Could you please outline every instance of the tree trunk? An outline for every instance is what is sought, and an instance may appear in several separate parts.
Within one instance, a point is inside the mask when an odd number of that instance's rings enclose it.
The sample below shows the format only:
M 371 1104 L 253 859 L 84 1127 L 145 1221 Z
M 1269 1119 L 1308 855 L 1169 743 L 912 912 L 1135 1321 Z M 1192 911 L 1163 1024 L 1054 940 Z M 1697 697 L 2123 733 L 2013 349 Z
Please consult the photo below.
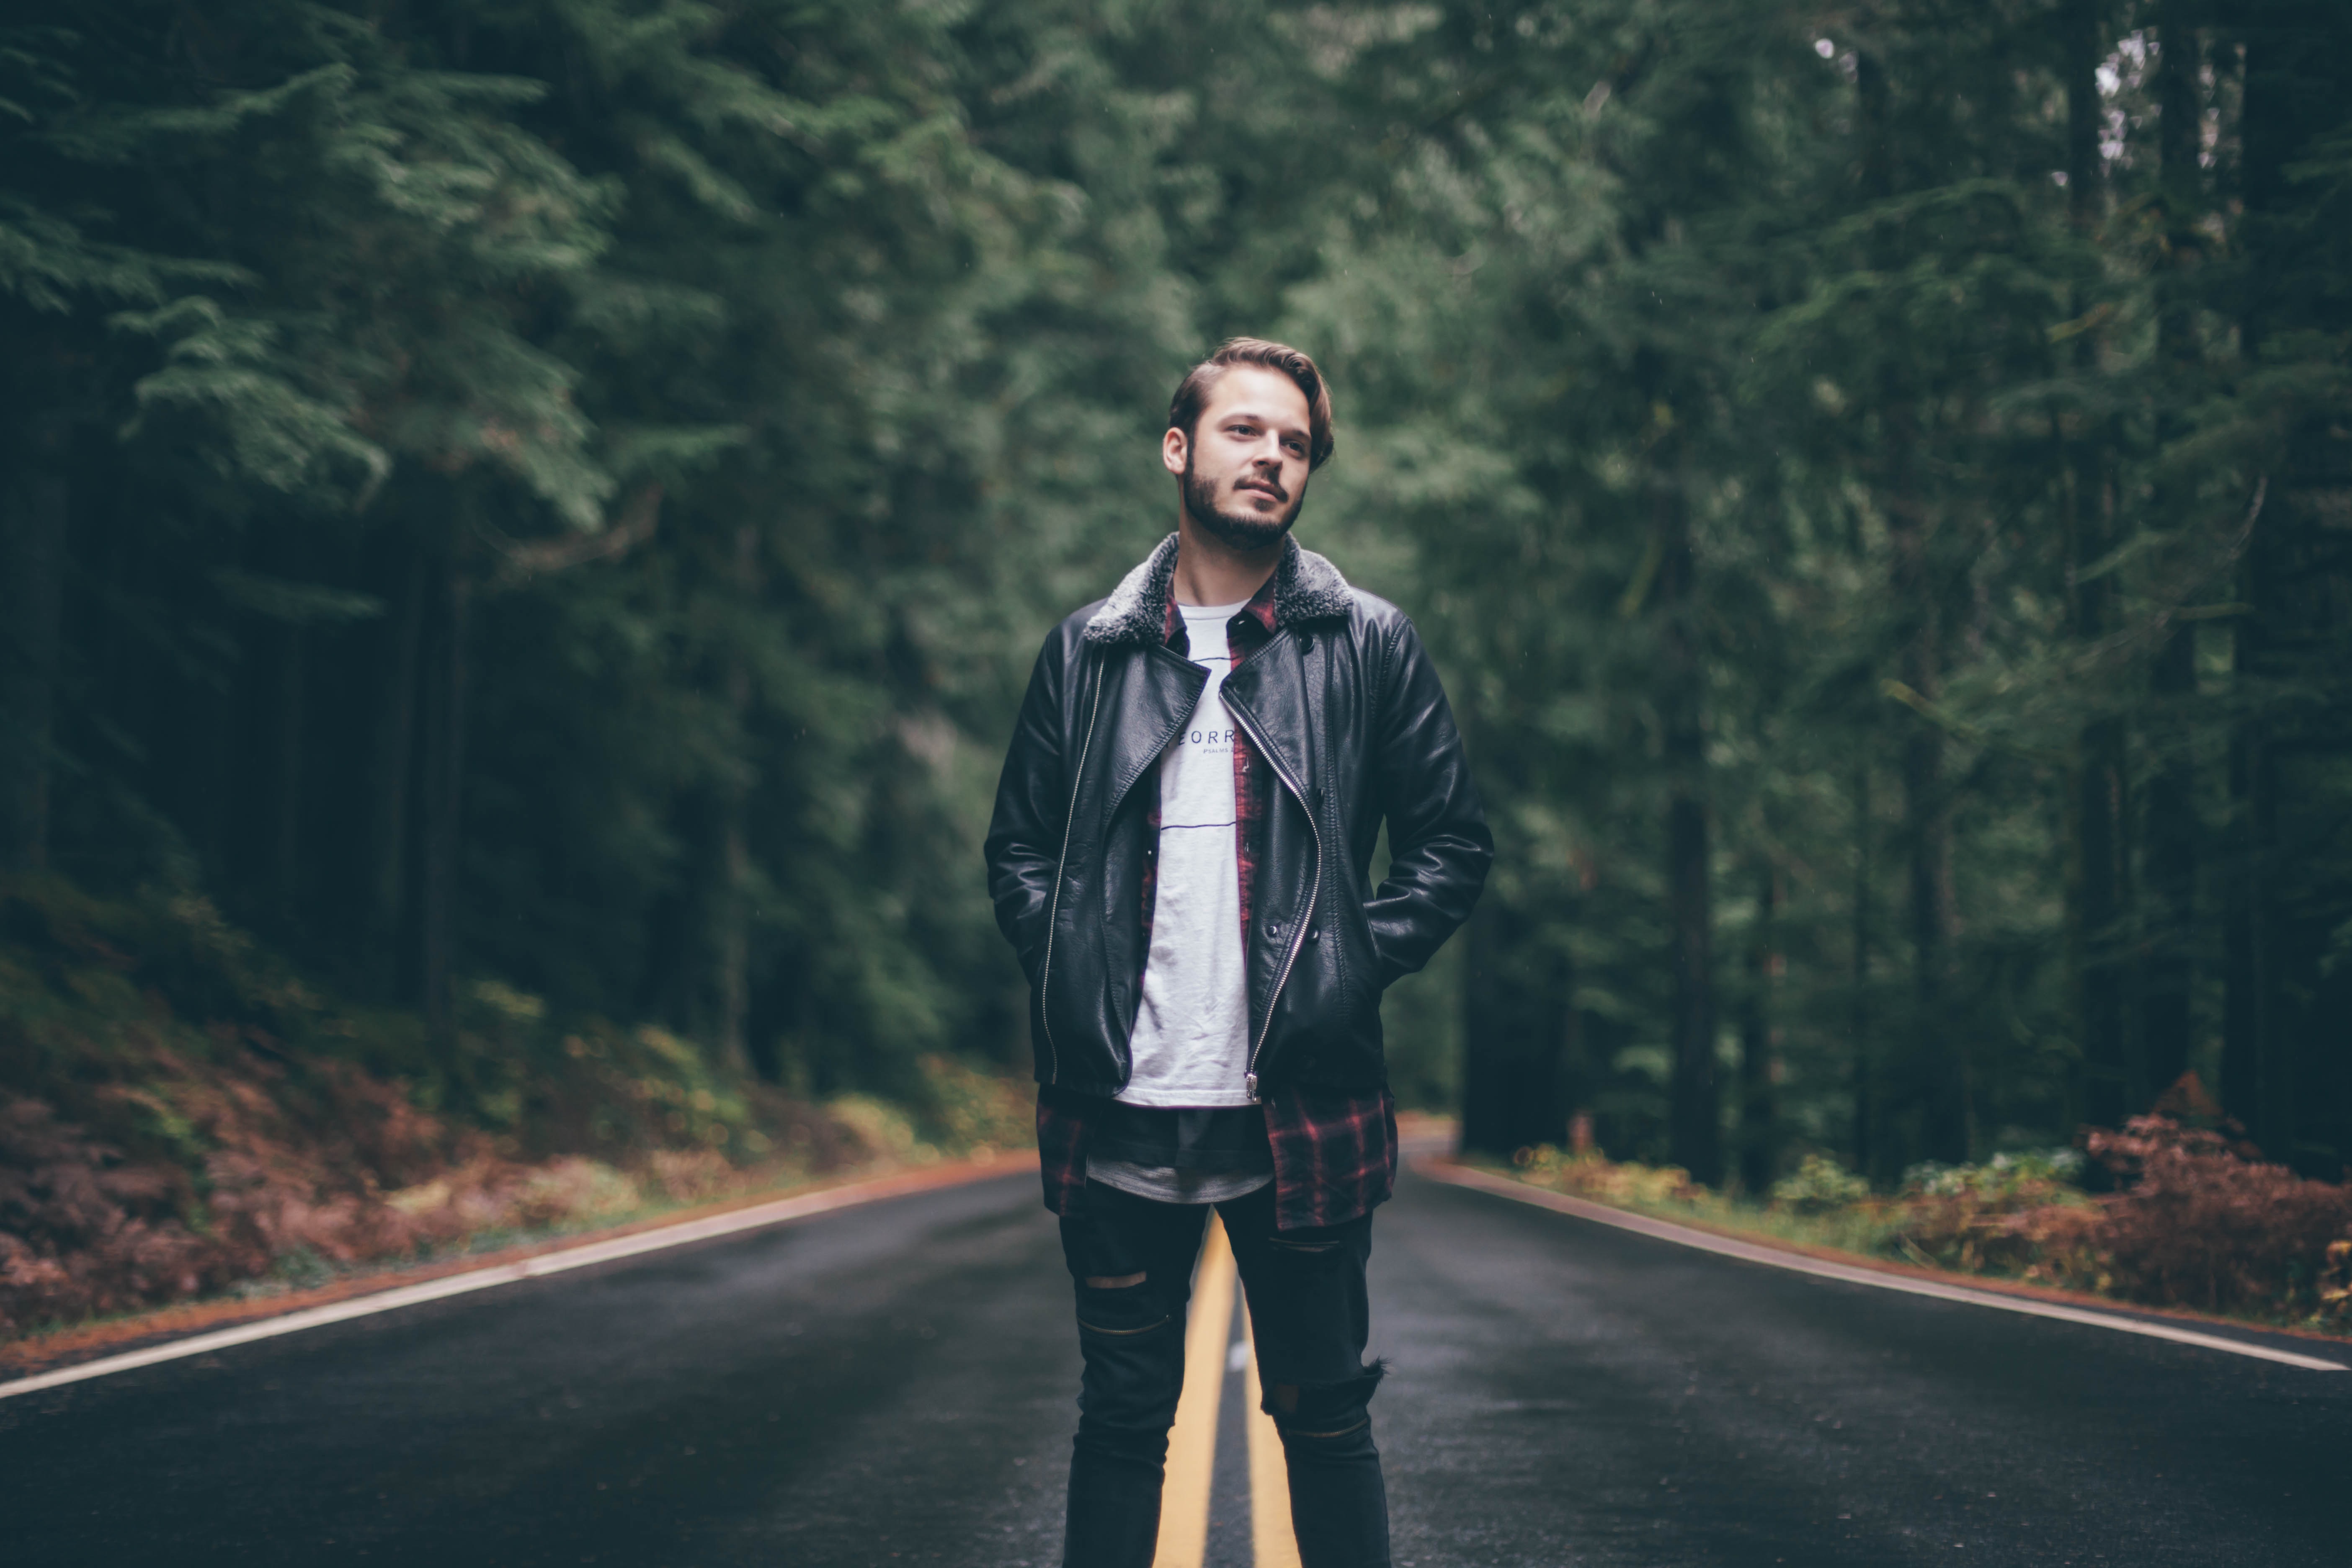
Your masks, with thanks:
M 1914 1012 L 1905 1034 L 1912 1045 L 1925 1154 L 1945 1162 L 1964 1162 L 1974 1138 L 1964 1045 L 1946 1016 L 1956 935 L 1949 816 L 1943 778 L 1944 735 L 1933 723 L 1916 719 L 1906 725 L 1900 760 L 1907 876 L 1908 926 L 1913 946 Z M 1900 679 L 1918 699 L 1932 702 L 1939 694 L 1942 666 L 1941 583 L 1930 559 L 1931 524 L 1916 475 L 1917 432 L 1912 394 L 1891 360 L 1885 363 L 1876 390 L 1880 451 L 1877 489 L 1891 539 L 1893 599 L 1908 624 L 1899 658 Z M 1863 191 L 1866 199 L 1884 202 L 1896 193 L 1896 167 L 1891 87 L 1882 62 L 1867 49 L 1857 52 L 1857 96 L 1863 142 Z M 1891 276 L 1905 261 L 1899 239 L 1883 228 L 1874 243 L 1874 266 Z
M 2231 866 L 2226 901 L 2224 1031 L 2221 1089 L 2222 1105 L 2268 1152 L 2282 1153 L 2292 1131 L 2279 979 L 2277 816 L 2277 768 L 2267 714 L 2248 707 L 2232 728 L 2230 749 Z M 2259 219 L 2287 202 L 2284 165 L 2300 142 L 2291 108 L 2293 68 L 2279 39 L 2257 33 L 2247 41 L 2242 114 L 2242 195 L 2247 215 L 2240 226 L 2251 280 L 2240 332 L 2249 359 L 2261 358 L 2268 322 L 2278 308 L 2280 262 L 2259 245 Z M 2258 516 L 2241 564 L 2239 596 L 2250 611 L 2233 623 L 2233 679 L 2241 690 L 2276 674 L 2275 636 L 2286 619 L 2282 578 L 2287 552 L 2281 532 L 2283 503 Z
M 275 814 L 271 862 L 276 910 L 285 931 L 292 931 L 299 917 L 302 870 L 300 858 L 303 807 L 303 768 L 306 642 L 301 626 L 289 622 L 283 626 L 278 695 Z
M 2122 973 L 2114 950 L 2123 910 L 2121 808 L 2124 787 L 2122 726 L 2110 716 L 2101 715 L 2079 731 L 2071 782 L 2067 962 L 2083 1063 L 2078 1098 L 2083 1119 L 2097 1126 L 2116 1126 L 2126 1110 L 2128 1083 Z M 2085 578 L 2085 570 L 2107 552 L 2112 535 L 2103 422 L 2080 412 L 2063 440 L 2066 572 L 2070 632 L 2078 647 L 2088 647 L 2111 629 L 2112 575 Z M 2097 0 L 2067 0 L 2064 16 L 2070 218 L 2078 235 L 2087 239 L 2099 221 L 2103 166 L 2097 148 L 2103 106 L 2095 76 L 2100 58 Z M 2096 336 L 2084 331 L 2074 337 L 2073 374 L 2085 383 L 2096 374 Z M 2090 300 L 2078 293 L 2070 306 L 2078 320 L 2090 310 Z
M 2243 710 L 2231 739 L 2233 860 L 2230 899 L 2223 1079 L 2224 1104 L 2273 1159 L 2294 1158 L 2300 1086 L 2296 1080 L 2294 998 L 2298 949 L 2308 951 L 2316 933 L 2299 931 L 2294 885 L 2303 870 L 2282 852 L 2282 824 L 2302 814 L 2284 763 L 2304 737 L 2295 734 L 2292 711 L 2274 702 Z M 2245 39 L 2241 132 L 2242 210 L 2236 244 L 2244 275 L 2240 335 L 2249 360 L 2268 359 L 2274 340 L 2313 325 L 2307 277 L 2316 259 L 2298 222 L 2302 192 L 2288 170 L 2309 153 L 2313 137 L 2341 121 L 2345 47 L 2326 47 L 2326 33 L 2346 29 L 2341 7 L 2273 2 L 2242 6 L 2236 19 Z M 2315 626 L 2311 564 L 2305 557 L 2310 526 L 2297 503 L 2311 467 L 2314 429 L 2290 432 L 2281 471 L 2273 475 L 2242 567 L 2248 614 L 2236 622 L 2236 668 L 2241 688 L 2309 678 L 2301 661 Z
M 47 864 L 51 802 L 51 757 L 59 678 L 69 492 L 65 478 L 21 457 L 14 479 L 0 481 L 0 868 L 37 868 Z
M 1668 824 L 1671 974 L 1674 989 L 1671 1037 L 1673 1068 L 1670 1113 L 1670 1159 L 1705 1184 L 1721 1182 L 1720 1108 L 1714 1058 L 1716 1023 L 1711 982 L 1711 922 L 1707 873 L 1708 837 L 1704 807 L 1692 795 L 1677 791 L 1670 800 Z
M 465 656 L 470 585 L 454 553 L 437 563 L 432 630 L 434 645 L 427 669 L 422 803 L 422 869 L 419 905 L 420 1004 L 435 1041 L 446 1048 L 455 1044 L 453 981 L 458 875 L 462 841 L 462 796 L 467 670 Z
M 2068 934 L 2078 978 L 2083 1059 L 2081 1101 L 2083 1120 L 2100 1128 L 2119 1125 L 2128 1108 L 2131 1079 L 2124 1011 L 2123 971 L 2116 950 L 2123 901 L 2120 820 L 2123 814 L 2122 730 L 2114 720 L 2103 719 L 2083 728 L 2076 763 L 2076 857 L 2080 887 L 2075 930 Z
M 1900 759 L 1909 933 L 1912 944 L 1913 1015 L 1910 1025 L 1922 1115 L 1921 1135 L 1927 1157 L 1948 1163 L 1965 1163 L 1974 1143 L 1969 1076 L 1964 1043 L 1948 1016 L 1957 938 L 1950 814 L 1943 773 L 1945 738 L 1941 728 L 1923 718 L 1906 724 Z M 1930 557 L 1929 523 L 1913 474 L 1916 431 L 1898 391 L 1888 402 L 1886 508 L 1892 550 L 1892 591 L 1910 623 L 1899 662 L 1902 681 L 1919 699 L 1933 703 L 1941 692 L 1942 652 L 1941 584 Z
M 712 925 L 714 1040 L 719 1059 L 733 1071 L 748 1072 L 751 1065 L 745 1035 L 749 1010 L 749 855 L 746 821 L 750 786 L 750 758 L 744 755 L 736 773 L 719 785 L 715 900 Z M 748 665 L 740 653 L 730 653 L 725 689 L 740 744 L 748 746 L 752 688 Z M 736 530 L 734 568 L 736 585 L 748 604 L 755 602 L 759 590 L 758 531 L 748 523 Z
M 1852 978 L 1849 1023 L 1853 1126 L 1853 1156 L 1855 1171 L 1876 1180 L 1875 1165 L 1883 1142 L 1878 1125 L 1878 1095 L 1870 992 L 1872 936 L 1874 917 L 1871 771 L 1866 761 L 1854 770 L 1853 792 L 1854 859 L 1850 916 Z
M 415 758 L 416 719 L 423 635 L 430 595 L 427 560 L 421 552 L 405 551 L 400 565 L 394 617 L 390 626 L 376 721 L 365 862 L 366 933 L 372 969 L 382 995 L 394 995 L 404 986 L 407 963 L 404 939 L 412 844 L 410 819 Z
M 2269 1137 L 2265 1080 L 2273 1039 L 2269 914 L 2275 797 L 2259 719 L 2249 716 L 2237 722 L 2230 740 L 2231 849 L 2225 897 L 2223 1042 L 2220 1088 L 2222 1108 L 2252 1131 L 2257 1143 Z M 2234 676 L 2242 683 L 2256 661 L 2261 593 L 2256 564 L 2263 541 L 2258 536 L 2245 570 L 2242 596 L 2256 609 L 2235 627 Z
M 745 1034 L 749 1010 L 747 882 L 751 867 L 745 828 L 743 791 L 731 787 L 723 805 L 719 847 L 719 904 L 713 937 L 713 1036 L 718 1058 L 730 1071 L 748 1072 L 751 1064 Z
M 1491 988 L 1486 983 L 1486 972 L 1497 936 L 1495 927 L 1501 917 L 1500 902 L 1490 896 L 1475 906 L 1459 936 L 1464 948 L 1461 1005 L 1464 1038 L 1464 1072 L 1459 1143 L 1463 1152 L 1506 1157 L 1513 1152 L 1507 1088 L 1501 1058 L 1507 1043 L 1498 1037 Z
M 1704 670 L 1696 620 L 1696 571 L 1681 465 L 1663 452 L 1654 523 L 1659 531 L 1658 610 L 1662 623 L 1662 710 L 1668 797 L 1666 824 L 1671 1056 L 1669 1158 L 1702 1184 L 1719 1184 L 1723 1175 L 1719 1094 L 1716 1072 L 1716 1006 L 1712 975 L 1709 858 L 1702 710 Z M 1658 444 L 1678 453 L 1681 438 L 1670 434 Z
M 1956 944 L 1951 830 L 1942 773 L 1943 735 L 1934 725 L 1919 721 L 1911 726 L 1903 748 L 1902 773 L 1915 1005 L 1914 1034 L 1922 1056 L 1924 1144 L 1928 1157 L 1948 1163 L 1966 1163 L 1975 1142 L 1969 1068 L 1965 1047 L 1946 1012 L 1954 998 L 1951 972 Z M 1923 621 L 1904 655 L 1905 684 L 1931 702 L 1940 690 L 1940 650 L 1931 582 L 1924 561 L 1925 542 L 1916 526 L 1896 530 L 1896 592 L 1911 600 Z
M 2141 1068 L 2128 1096 L 2131 1110 L 2140 1110 L 2187 1070 L 2194 1027 L 2193 1003 L 2199 951 L 2197 936 L 2198 826 L 2189 709 L 2196 689 L 2194 626 L 2175 624 L 2158 651 L 2151 669 L 2151 739 L 2159 760 L 2147 788 L 2143 855 Z M 2159 143 L 2168 259 L 2158 308 L 2159 441 L 2169 443 L 2182 433 L 2179 405 L 2193 394 L 2197 355 L 2189 276 L 2202 245 L 2196 221 L 2200 213 L 2196 39 L 2186 0 L 2160 0 Z M 2160 490 L 2155 505 L 2159 527 L 2175 524 Z
M 1756 868 L 1756 914 L 1746 953 L 1746 985 L 1742 995 L 1740 1031 L 1741 1182 L 1750 1197 L 1767 1193 L 1777 1175 L 1778 1156 L 1771 1016 L 1769 997 L 1775 969 L 1775 927 L 1780 887 L 1776 868 L 1759 858 Z
M 1562 1094 L 1562 1054 L 1566 1044 L 1565 1007 L 1553 1005 L 1552 969 L 1543 951 L 1534 944 L 1528 921 L 1507 900 L 1491 895 L 1480 900 L 1465 929 L 1464 977 L 1465 1059 L 1462 1148 L 1504 1158 L 1525 1147 L 1565 1142 L 1568 1115 Z
M 2194 982 L 2198 964 L 2197 909 L 2198 854 L 2193 770 L 2182 710 L 2194 694 L 2195 632 L 2186 626 L 2175 629 L 2160 651 L 2151 679 L 2158 703 L 2154 720 L 2173 752 L 2147 784 L 2144 852 L 2147 932 L 2144 942 L 2142 1041 L 2144 1071 L 2134 1090 L 2132 1109 L 2138 1110 L 2187 1071 L 2192 1041 Z

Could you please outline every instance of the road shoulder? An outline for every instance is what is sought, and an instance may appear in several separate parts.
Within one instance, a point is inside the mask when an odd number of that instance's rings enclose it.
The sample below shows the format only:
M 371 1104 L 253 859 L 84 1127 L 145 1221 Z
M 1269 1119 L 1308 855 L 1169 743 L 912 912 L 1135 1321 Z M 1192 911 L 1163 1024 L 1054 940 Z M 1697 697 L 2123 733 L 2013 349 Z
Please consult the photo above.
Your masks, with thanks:
M 563 1234 L 491 1251 L 347 1276 L 323 1285 L 257 1298 L 201 1300 L 31 1336 L 0 1348 L 0 1398 L 69 1371 L 93 1375 L 100 1363 L 146 1363 L 194 1351 L 184 1348 L 304 1315 L 326 1322 L 593 1264 L 751 1231 L 833 1210 L 1036 1170 L 1034 1151 L 1017 1152 L 874 1173 L 872 1169 L 656 1215 L 618 1226 Z
M 2305 1330 L 2255 1325 L 2193 1311 L 2125 1304 L 2088 1294 L 1937 1269 L 1749 1233 L 1694 1220 L 1669 1220 L 1559 1193 L 1440 1155 L 1422 1155 L 1410 1163 L 1416 1174 L 1722 1256 L 1857 1283 L 2099 1326 L 2259 1357 L 2314 1370 L 2352 1371 L 2352 1356 L 2327 1354 L 2329 1349 L 2352 1352 L 2352 1341 Z

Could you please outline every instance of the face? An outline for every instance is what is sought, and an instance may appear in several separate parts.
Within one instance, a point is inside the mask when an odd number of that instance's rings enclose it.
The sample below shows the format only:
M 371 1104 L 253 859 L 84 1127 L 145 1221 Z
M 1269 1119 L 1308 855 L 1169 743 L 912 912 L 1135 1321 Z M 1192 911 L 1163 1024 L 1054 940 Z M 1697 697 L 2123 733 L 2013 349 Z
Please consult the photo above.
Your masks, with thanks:
M 1309 474 L 1309 407 L 1306 395 L 1286 374 L 1246 363 L 1227 368 L 1213 386 L 1192 437 L 1172 428 L 1164 436 L 1163 462 L 1180 479 L 1187 514 L 1203 531 L 1236 551 L 1257 551 L 1279 542 L 1288 531 L 1301 506 Z

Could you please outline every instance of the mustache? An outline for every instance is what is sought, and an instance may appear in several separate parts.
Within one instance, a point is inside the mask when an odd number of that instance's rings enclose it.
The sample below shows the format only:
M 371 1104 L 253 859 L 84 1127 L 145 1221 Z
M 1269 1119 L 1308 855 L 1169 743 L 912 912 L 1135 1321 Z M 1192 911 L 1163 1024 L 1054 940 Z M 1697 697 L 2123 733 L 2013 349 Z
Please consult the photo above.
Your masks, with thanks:
M 1243 509 L 1228 512 L 1218 505 L 1220 497 L 1213 483 L 1200 477 L 1189 463 L 1181 487 L 1186 511 L 1202 531 L 1237 551 L 1261 550 L 1279 542 L 1288 532 L 1300 502 L 1283 494 L 1284 506 L 1277 518 L 1265 518 Z M 1282 494 L 1281 487 L 1255 479 L 1251 482 L 1264 486 L 1272 493 Z

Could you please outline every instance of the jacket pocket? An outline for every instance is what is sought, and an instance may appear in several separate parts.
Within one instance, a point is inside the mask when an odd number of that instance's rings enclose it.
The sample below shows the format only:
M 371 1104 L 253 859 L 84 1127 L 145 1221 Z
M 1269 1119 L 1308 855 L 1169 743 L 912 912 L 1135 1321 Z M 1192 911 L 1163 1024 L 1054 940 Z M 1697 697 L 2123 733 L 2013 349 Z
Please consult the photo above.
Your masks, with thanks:
M 1337 929 L 1326 938 L 1336 942 L 1333 957 L 1340 974 L 1339 992 L 1352 1017 L 1359 1009 L 1377 1009 L 1382 994 L 1380 960 L 1363 903 L 1352 887 L 1341 887 L 1331 897 L 1331 915 Z

